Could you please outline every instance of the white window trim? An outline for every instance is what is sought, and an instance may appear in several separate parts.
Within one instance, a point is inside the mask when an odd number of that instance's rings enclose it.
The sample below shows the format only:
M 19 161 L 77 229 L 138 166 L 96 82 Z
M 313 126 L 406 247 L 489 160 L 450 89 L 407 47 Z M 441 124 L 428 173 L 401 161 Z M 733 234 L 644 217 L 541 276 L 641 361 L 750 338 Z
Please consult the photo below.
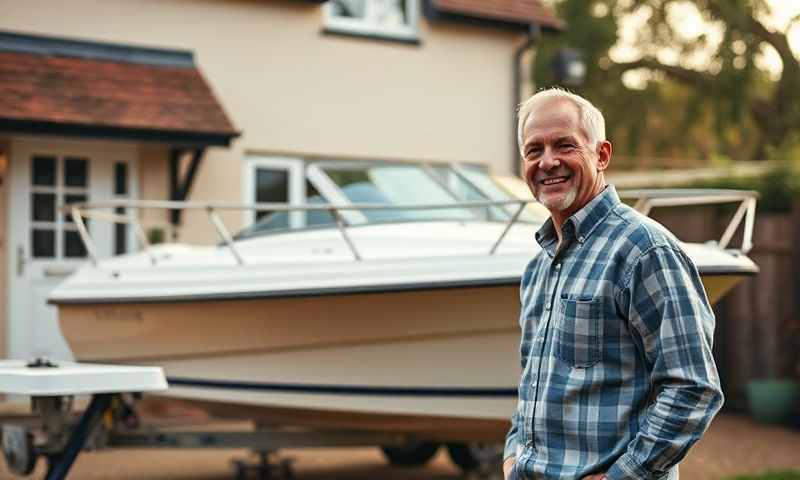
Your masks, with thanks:
M 247 157 L 243 165 L 242 178 L 243 185 L 242 192 L 242 203 L 251 204 L 255 203 L 255 173 L 258 167 L 275 170 L 286 170 L 288 174 L 288 198 L 290 206 L 305 203 L 305 177 L 303 173 L 303 160 L 296 158 L 263 156 L 253 155 Z M 304 212 L 296 211 L 289 214 L 290 228 L 302 228 L 305 224 Z M 243 226 L 247 227 L 255 223 L 255 210 L 245 209 L 243 213 Z
M 324 5 L 324 14 L 325 28 L 333 32 L 360 35 L 381 37 L 393 39 L 416 41 L 419 35 L 419 0 L 405 0 L 409 21 L 408 25 L 400 26 L 383 25 L 374 23 L 370 23 L 363 20 L 339 17 L 333 15 L 333 7 L 329 2 Z

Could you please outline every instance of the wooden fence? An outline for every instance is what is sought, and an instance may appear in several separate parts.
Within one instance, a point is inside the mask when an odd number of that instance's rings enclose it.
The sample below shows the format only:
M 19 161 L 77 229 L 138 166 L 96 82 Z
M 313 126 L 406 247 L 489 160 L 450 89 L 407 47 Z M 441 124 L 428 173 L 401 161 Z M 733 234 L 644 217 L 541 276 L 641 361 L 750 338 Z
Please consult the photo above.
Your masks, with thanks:
M 776 377 L 797 374 L 788 359 L 796 358 L 791 351 L 799 346 L 790 341 L 789 334 L 798 335 L 800 324 L 798 320 L 798 288 L 797 276 L 800 271 L 800 205 L 796 205 L 792 214 L 757 214 L 754 235 L 755 248 L 748 255 L 760 266 L 760 274 L 746 280 L 729 292 L 714 308 L 717 317 L 714 352 L 726 397 L 726 408 L 743 411 L 747 406 L 746 385 L 750 379 L 762 377 Z M 664 224 L 680 238 L 689 241 L 700 241 L 719 237 L 728 219 L 716 209 L 710 207 L 687 210 L 669 210 L 662 213 L 654 212 L 657 220 Z

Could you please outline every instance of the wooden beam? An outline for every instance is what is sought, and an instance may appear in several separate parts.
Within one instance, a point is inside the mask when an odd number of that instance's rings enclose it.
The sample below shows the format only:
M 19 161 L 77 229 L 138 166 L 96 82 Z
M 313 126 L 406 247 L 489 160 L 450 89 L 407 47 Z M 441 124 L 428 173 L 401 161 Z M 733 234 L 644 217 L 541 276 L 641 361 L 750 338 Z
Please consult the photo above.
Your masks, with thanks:
M 169 186 L 170 200 L 175 201 L 185 201 L 188 196 L 204 154 L 205 148 L 198 148 L 191 150 L 191 157 L 188 169 L 183 179 L 180 178 L 180 162 L 182 157 L 188 150 L 177 148 L 170 149 L 169 170 Z M 182 210 L 170 210 L 170 223 L 174 226 L 178 226 L 181 222 Z

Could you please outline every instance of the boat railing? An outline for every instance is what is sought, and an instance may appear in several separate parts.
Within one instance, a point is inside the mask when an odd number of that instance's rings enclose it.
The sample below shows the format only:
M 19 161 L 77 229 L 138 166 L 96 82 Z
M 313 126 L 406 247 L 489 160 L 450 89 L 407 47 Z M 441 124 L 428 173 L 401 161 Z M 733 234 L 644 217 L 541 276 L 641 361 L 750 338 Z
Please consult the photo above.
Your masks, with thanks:
M 461 208 L 516 207 L 487 253 L 493 256 L 528 204 L 536 203 L 535 199 L 460 202 L 443 204 L 427 204 L 393 205 L 364 203 L 360 204 L 296 204 L 138 200 L 114 199 L 94 202 L 69 204 L 64 208 L 72 217 L 90 260 L 96 266 L 98 262 L 97 248 L 83 220 L 90 218 L 131 225 L 144 250 L 148 252 L 152 264 L 157 265 L 157 257 L 150 248 L 151 244 L 138 218 L 138 211 L 153 209 L 173 211 L 178 210 L 204 210 L 217 234 L 239 264 L 245 264 L 245 259 L 237 248 L 235 240 L 224 223 L 219 212 L 226 210 L 288 212 L 327 211 L 331 214 L 340 234 L 356 261 L 364 259 L 348 232 L 349 225 L 342 213 L 343 211 L 386 210 L 438 210 Z M 680 189 L 654 189 L 619 191 L 620 198 L 636 201 L 632 207 L 647 216 L 654 207 L 665 207 L 738 203 L 738 207 L 717 243 L 720 248 L 726 249 L 744 220 L 741 245 L 737 250 L 745 254 L 752 248 L 752 242 L 757 192 L 736 190 Z M 125 208 L 125 214 L 105 212 L 100 210 Z

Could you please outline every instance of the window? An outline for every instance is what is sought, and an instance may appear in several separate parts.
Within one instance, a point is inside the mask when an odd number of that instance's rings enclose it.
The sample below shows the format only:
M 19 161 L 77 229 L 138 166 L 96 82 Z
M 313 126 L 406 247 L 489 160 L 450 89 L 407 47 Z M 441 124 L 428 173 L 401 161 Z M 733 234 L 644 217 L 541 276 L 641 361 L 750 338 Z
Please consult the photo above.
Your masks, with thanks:
M 73 218 L 69 213 L 60 211 L 62 207 L 69 204 L 86 202 L 89 198 L 89 159 L 82 157 L 61 157 L 37 154 L 31 157 L 31 171 L 30 216 L 31 226 L 30 237 L 32 257 L 38 259 L 85 258 L 87 254 Z M 84 219 L 85 227 L 90 228 L 88 220 Z
M 299 204 L 304 202 L 304 181 L 302 173 L 303 162 L 298 159 L 287 158 L 252 156 L 244 165 L 244 184 L 243 199 L 245 203 Z M 244 223 L 247 227 L 238 234 L 238 238 L 250 236 L 266 231 L 276 231 L 304 227 L 305 217 L 304 211 L 275 211 L 266 209 L 264 210 L 245 210 Z
M 413 41 L 417 39 L 418 29 L 418 0 L 330 0 L 325 6 L 325 25 L 327 30 L 342 33 L 383 37 L 387 38 Z
M 127 196 L 128 192 L 128 167 L 127 163 L 117 161 L 114 165 L 114 196 L 123 198 Z M 126 253 L 128 249 L 128 225 L 125 223 L 114 223 L 114 255 L 120 255 Z M 115 214 L 124 217 L 127 213 L 125 207 L 116 207 Z
M 34 155 L 31 159 L 31 251 L 34 259 L 86 258 L 86 252 L 71 215 L 59 213 L 60 208 L 71 203 L 84 202 L 89 198 L 89 162 L 88 158 L 68 157 L 64 158 L 48 155 Z M 88 221 L 85 226 L 89 228 Z
M 289 188 L 289 171 L 281 169 L 256 168 L 255 173 L 255 203 L 289 203 L 289 196 L 288 192 Z M 255 213 L 257 221 L 270 214 L 272 228 L 289 228 L 289 217 L 287 213 L 283 212 L 273 215 L 273 212 L 268 210 L 257 210 Z

